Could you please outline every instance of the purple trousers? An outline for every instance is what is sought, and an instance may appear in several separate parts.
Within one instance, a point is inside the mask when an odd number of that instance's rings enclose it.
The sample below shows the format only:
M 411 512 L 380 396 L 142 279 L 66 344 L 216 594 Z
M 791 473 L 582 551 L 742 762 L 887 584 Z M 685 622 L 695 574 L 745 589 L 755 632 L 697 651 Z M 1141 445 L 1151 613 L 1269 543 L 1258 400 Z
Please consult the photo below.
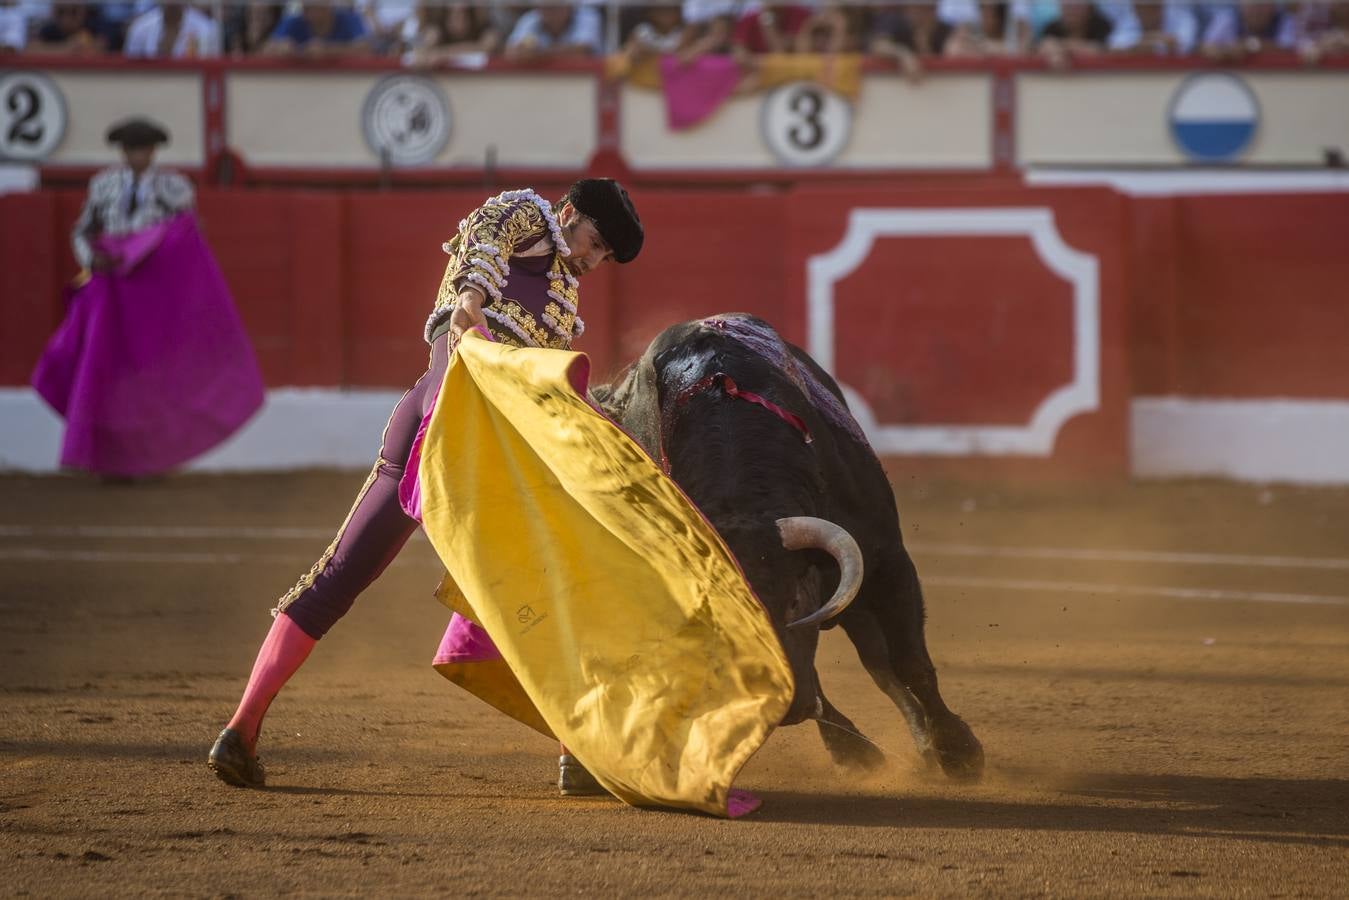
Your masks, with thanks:
M 401 508 L 398 490 L 415 436 L 438 391 L 449 360 L 448 336 L 440 336 L 432 346 L 428 370 L 400 400 L 385 427 L 378 459 L 332 543 L 308 573 L 279 601 L 276 611 L 288 616 L 309 636 L 319 640 L 351 607 L 360 593 L 384 571 L 419 525 Z

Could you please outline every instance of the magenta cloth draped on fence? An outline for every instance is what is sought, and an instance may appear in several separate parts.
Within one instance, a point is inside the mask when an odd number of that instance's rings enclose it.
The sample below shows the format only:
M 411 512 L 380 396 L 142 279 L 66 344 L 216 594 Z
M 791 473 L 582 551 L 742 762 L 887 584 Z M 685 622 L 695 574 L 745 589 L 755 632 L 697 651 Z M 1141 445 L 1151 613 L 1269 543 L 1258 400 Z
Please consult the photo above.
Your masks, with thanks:
M 660 67 L 666 104 L 667 123 L 672 130 L 684 130 L 696 126 L 711 116 L 736 90 L 743 78 L 743 71 L 733 58 L 709 55 L 683 64 L 671 55 L 660 59 Z
M 223 278 L 191 214 L 184 213 L 132 234 L 99 238 L 96 248 L 120 260 L 115 269 L 93 274 L 85 284 L 68 292 L 68 314 L 49 342 L 32 376 L 35 389 L 67 421 L 60 464 L 114 476 L 141 476 L 168 471 L 217 446 L 236 431 L 261 407 L 264 391 L 261 374 Z

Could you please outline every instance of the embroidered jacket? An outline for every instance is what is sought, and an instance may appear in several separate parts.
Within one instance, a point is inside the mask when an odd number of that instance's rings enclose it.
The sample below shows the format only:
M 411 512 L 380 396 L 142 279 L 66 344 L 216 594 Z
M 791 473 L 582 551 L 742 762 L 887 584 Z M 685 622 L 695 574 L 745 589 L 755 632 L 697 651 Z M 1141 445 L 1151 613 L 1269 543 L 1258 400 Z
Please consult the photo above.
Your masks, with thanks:
M 459 223 L 458 233 L 442 246 L 450 258 L 424 336 L 429 343 L 445 331 L 463 285 L 472 283 L 485 293 L 483 311 L 493 337 L 512 345 L 566 349 L 585 327 L 577 313 L 578 281 L 563 265 L 570 252 L 550 204 L 532 190 L 509 191 L 493 197 Z
M 194 193 L 190 180 L 177 172 L 150 167 L 137 180 L 128 166 L 116 166 L 98 172 L 91 178 L 88 196 L 72 234 L 72 245 L 77 262 L 86 269 L 92 261 L 91 240 L 101 234 L 121 234 L 140 230 L 194 206 Z

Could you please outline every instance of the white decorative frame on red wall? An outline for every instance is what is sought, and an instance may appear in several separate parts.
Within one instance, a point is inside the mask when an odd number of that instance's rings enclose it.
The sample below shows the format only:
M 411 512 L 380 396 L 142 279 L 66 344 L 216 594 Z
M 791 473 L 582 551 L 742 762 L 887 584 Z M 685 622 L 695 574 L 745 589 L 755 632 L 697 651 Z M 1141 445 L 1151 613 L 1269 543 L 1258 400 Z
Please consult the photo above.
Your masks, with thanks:
M 949 456 L 1004 455 L 1050 456 L 1061 427 L 1072 417 L 1097 410 L 1100 405 L 1100 313 L 1098 263 L 1096 256 L 1070 248 L 1058 231 L 1052 209 L 1040 207 L 942 209 L 904 208 L 856 208 L 851 211 L 845 236 L 835 248 L 807 260 L 808 350 L 825 369 L 835 374 L 834 285 L 865 263 L 878 237 L 1026 237 L 1046 267 L 1073 286 L 1073 380 L 1049 393 L 1038 405 L 1026 425 L 898 425 L 879 422 L 868 402 L 854 389 L 840 382 L 849 404 L 876 451 L 883 454 Z

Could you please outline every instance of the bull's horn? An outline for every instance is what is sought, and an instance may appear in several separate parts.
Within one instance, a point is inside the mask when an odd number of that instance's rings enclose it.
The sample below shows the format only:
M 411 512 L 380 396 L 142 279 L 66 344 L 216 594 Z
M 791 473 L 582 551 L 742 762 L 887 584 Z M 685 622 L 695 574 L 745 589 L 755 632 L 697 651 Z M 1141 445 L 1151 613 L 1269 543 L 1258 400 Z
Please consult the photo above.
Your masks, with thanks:
M 847 531 L 836 523 L 813 517 L 798 516 L 779 519 L 777 523 L 784 547 L 789 550 L 818 549 L 829 553 L 838 563 L 840 570 L 840 582 L 832 598 L 822 607 L 808 616 L 789 624 L 788 628 L 818 624 L 836 616 L 845 610 L 853 600 L 861 587 L 863 578 L 863 557 L 857 543 Z

